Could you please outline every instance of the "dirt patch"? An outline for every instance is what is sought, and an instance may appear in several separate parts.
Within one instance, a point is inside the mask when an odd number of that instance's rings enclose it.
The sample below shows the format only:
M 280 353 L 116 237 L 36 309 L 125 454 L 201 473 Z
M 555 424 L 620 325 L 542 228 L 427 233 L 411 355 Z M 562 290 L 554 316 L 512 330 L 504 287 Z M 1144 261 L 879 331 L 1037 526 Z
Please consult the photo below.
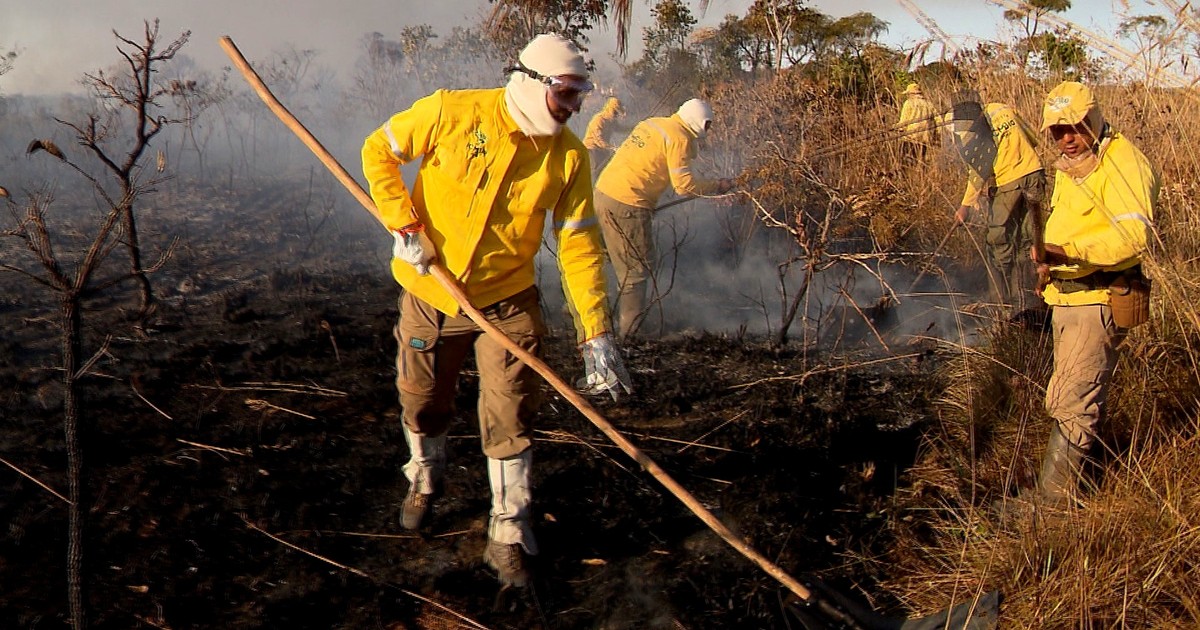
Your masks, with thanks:
M 154 324 L 142 336 L 124 323 L 120 295 L 107 296 L 88 311 L 89 349 L 110 333 L 109 348 L 86 381 L 83 440 L 89 509 L 85 556 L 90 621 L 93 628 L 468 628 L 451 610 L 491 628 L 786 628 L 779 585 L 724 543 L 548 387 L 534 456 L 536 528 L 542 550 L 530 593 L 501 592 L 481 560 L 489 498 L 474 409 L 477 382 L 469 369 L 460 382 L 461 419 L 452 427 L 447 498 L 437 504 L 431 530 L 418 537 L 397 525 L 406 455 L 392 381 L 397 288 L 386 273 L 387 242 L 351 210 L 315 225 L 283 188 L 234 193 L 229 191 L 175 192 L 170 205 L 193 219 L 175 261 L 154 280 L 163 297 Z M 861 368 L 832 366 L 800 353 L 773 351 L 757 340 L 696 332 L 627 347 L 636 393 L 621 405 L 597 401 L 605 416 L 762 553 L 795 574 L 818 573 L 840 585 L 870 585 L 877 579 L 846 558 L 887 544 L 884 522 L 898 478 L 913 460 L 926 411 L 941 386 L 932 376 L 933 356 Z M 0 349 L 4 459 L 61 492 L 66 488 L 53 304 L 36 285 L 4 273 L 0 318 L 7 333 Z M 66 510 L 62 501 L 5 466 L 0 506 L 0 627 L 59 628 L 65 621 Z M 572 381 L 580 369 L 571 333 L 558 327 L 548 342 L 547 362 Z

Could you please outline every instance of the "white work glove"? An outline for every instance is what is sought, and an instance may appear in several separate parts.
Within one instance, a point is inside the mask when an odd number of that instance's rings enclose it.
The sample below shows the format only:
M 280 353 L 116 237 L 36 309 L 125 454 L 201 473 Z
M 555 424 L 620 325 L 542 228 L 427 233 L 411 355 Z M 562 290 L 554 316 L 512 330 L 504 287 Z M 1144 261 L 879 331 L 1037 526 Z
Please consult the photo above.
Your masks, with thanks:
M 436 256 L 435 248 L 424 232 L 424 226 L 418 223 L 399 230 L 392 230 L 395 241 L 393 247 L 393 256 L 412 265 L 420 275 L 429 275 L 429 264 Z
M 585 373 L 584 378 L 577 385 L 582 392 L 588 394 L 600 394 L 608 391 L 614 401 L 619 401 L 622 388 L 625 394 L 632 394 L 631 379 L 623 364 L 620 353 L 610 334 L 604 333 L 580 344 L 580 351 L 583 356 Z

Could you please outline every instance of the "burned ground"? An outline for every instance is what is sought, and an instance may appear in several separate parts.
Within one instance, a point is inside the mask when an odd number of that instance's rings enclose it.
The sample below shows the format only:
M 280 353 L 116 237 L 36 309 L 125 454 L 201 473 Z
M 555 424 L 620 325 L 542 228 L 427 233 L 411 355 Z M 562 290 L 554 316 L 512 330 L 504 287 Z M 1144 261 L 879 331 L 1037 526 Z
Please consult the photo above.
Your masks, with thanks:
M 87 316 L 89 353 L 109 334 L 108 348 L 85 380 L 83 444 L 89 513 L 84 552 L 90 623 L 93 628 L 471 628 L 456 613 L 491 628 L 784 628 L 784 588 L 724 543 L 548 386 L 535 449 L 536 523 L 541 549 L 530 593 L 501 592 L 481 560 L 489 495 L 474 415 L 475 375 L 468 369 L 460 383 L 460 418 L 452 429 L 448 496 L 437 505 L 433 525 L 419 536 L 398 529 L 405 452 L 392 380 L 397 288 L 386 272 L 387 243 L 359 210 L 309 211 L 301 193 L 269 185 L 253 191 L 201 190 L 173 185 L 144 214 L 152 235 L 182 238 L 173 260 L 153 279 L 162 298 L 151 325 L 139 332 L 126 319 L 127 297 L 115 292 L 91 300 Z M 636 394 L 619 404 L 597 400 L 602 413 L 753 546 L 793 574 L 818 574 L 887 610 L 896 603 L 870 587 L 880 578 L 854 559 L 884 546 L 892 493 L 915 456 L 931 402 L 940 391 L 934 354 L 866 366 L 812 352 L 777 350 L 749 337 L 691 331 L 626 347 Z M 52 488 L 65 492 L 66 455 L 62 433 L 55 310 L 45 289 L 14 274 L 4 274 L 0 313 L 6 334 L 0 350 L 4 459 Z M 0 627 L 52 628 L 64 626 L 67 513 L 63 501 L 6 466 L 0 499 Z M 555 327 L 545 358 L 570 381 L 579 375 L 572 332 Z

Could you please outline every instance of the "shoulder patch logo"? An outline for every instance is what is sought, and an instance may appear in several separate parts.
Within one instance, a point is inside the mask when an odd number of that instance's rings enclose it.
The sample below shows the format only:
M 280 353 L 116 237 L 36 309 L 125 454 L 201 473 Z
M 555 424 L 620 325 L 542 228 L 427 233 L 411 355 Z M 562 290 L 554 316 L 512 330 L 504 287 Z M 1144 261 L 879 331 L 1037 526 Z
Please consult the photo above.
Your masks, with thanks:
M 419 350 L 423 350 L 428 346 L 428 342 L 426 340 L 414 337 L 410 339 L 409 345 L 413 348 Z

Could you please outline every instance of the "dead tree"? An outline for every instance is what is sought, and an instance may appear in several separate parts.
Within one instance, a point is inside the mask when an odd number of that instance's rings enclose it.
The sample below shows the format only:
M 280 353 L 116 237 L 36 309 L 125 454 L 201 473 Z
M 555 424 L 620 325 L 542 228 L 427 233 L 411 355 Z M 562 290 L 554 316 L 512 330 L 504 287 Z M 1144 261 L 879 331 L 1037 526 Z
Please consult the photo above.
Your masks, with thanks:
M 156 80 L 157 66 L 172 59 L 189 39 L 190 31 L 185 32 L 160 51 L 158 20 L 145 22 L 144 39 L 140 43 L 113 32 L 120 43 L 117 48 L 124 62 L 114 71 L 85 74 L 84 82 L 98 99 L 101 111 L 92 112 L 82 121 L 55 120 L 74 131 L 76 142 L 93 156 L 117 183 L 120 194 L 103 194 L 120 216 L 123 239 L 129 255 L 129 277 L 137 283 L 139 294 L 138 321 L 144 321 L 154 311 L 154 297 L 143 255 L 135 212 L 135 202 L 141 194 L 151 189 L 153 182 L 142 182 L 143 164 L 152 140 L 168 125 L 185 122 L 185 118 L 172 118 L 162 115 L 159 99 L 169 96 L 178 97 L 179 91 L 188 88 L 178 81 L 161 84 Z M 104 193 L 104 186 L 99 178 L 87 175 L 94 188 Z M 122 124 L 129 124 L 128 136 L 122 132 Z M 77 172 L 85 173 L 84 169 L 76 167 Z M 149 173 L 158 173 L 154 167 Z
M 34 262 L 29 269 L 12 264 L 14 256 L 6 256 L 1 268 L 20 274 L 56 293 L 59 307 L 59 330 L 64 392 L 63 405 L 63 423 L 68 459 L 67 467 L 69 508 L 67 563 L 67 587 L 70 621 L 73 628 L 80 630 L 86 626 L 85 585 L 83 579 L 83 535 L 87 506 L 83 482 L 83 446 L 80 436 L 80 380 L 107 350 L 108 338 L 88 359 L 84 359 L 82 332 L 82 301 L 88 295 L 126 279 L 120 277 L 97 283 L 93 281 L 101 264 L 113 249 L 122 215 L 121 207 L 114 203 L 95 229 L 93 238 L 76 260 L 65 262 L 56 248 L 46 221 L 47 212 L 54 199 L 49 192 L 33 194 L 22 211 L 9 195 L 5 195 L 13 224 L 0 235 L 18 239 L 32 255 Z M 35 141 L 36 149 L 57 156 L 62 155 L 56 146 L 47 141 Z

